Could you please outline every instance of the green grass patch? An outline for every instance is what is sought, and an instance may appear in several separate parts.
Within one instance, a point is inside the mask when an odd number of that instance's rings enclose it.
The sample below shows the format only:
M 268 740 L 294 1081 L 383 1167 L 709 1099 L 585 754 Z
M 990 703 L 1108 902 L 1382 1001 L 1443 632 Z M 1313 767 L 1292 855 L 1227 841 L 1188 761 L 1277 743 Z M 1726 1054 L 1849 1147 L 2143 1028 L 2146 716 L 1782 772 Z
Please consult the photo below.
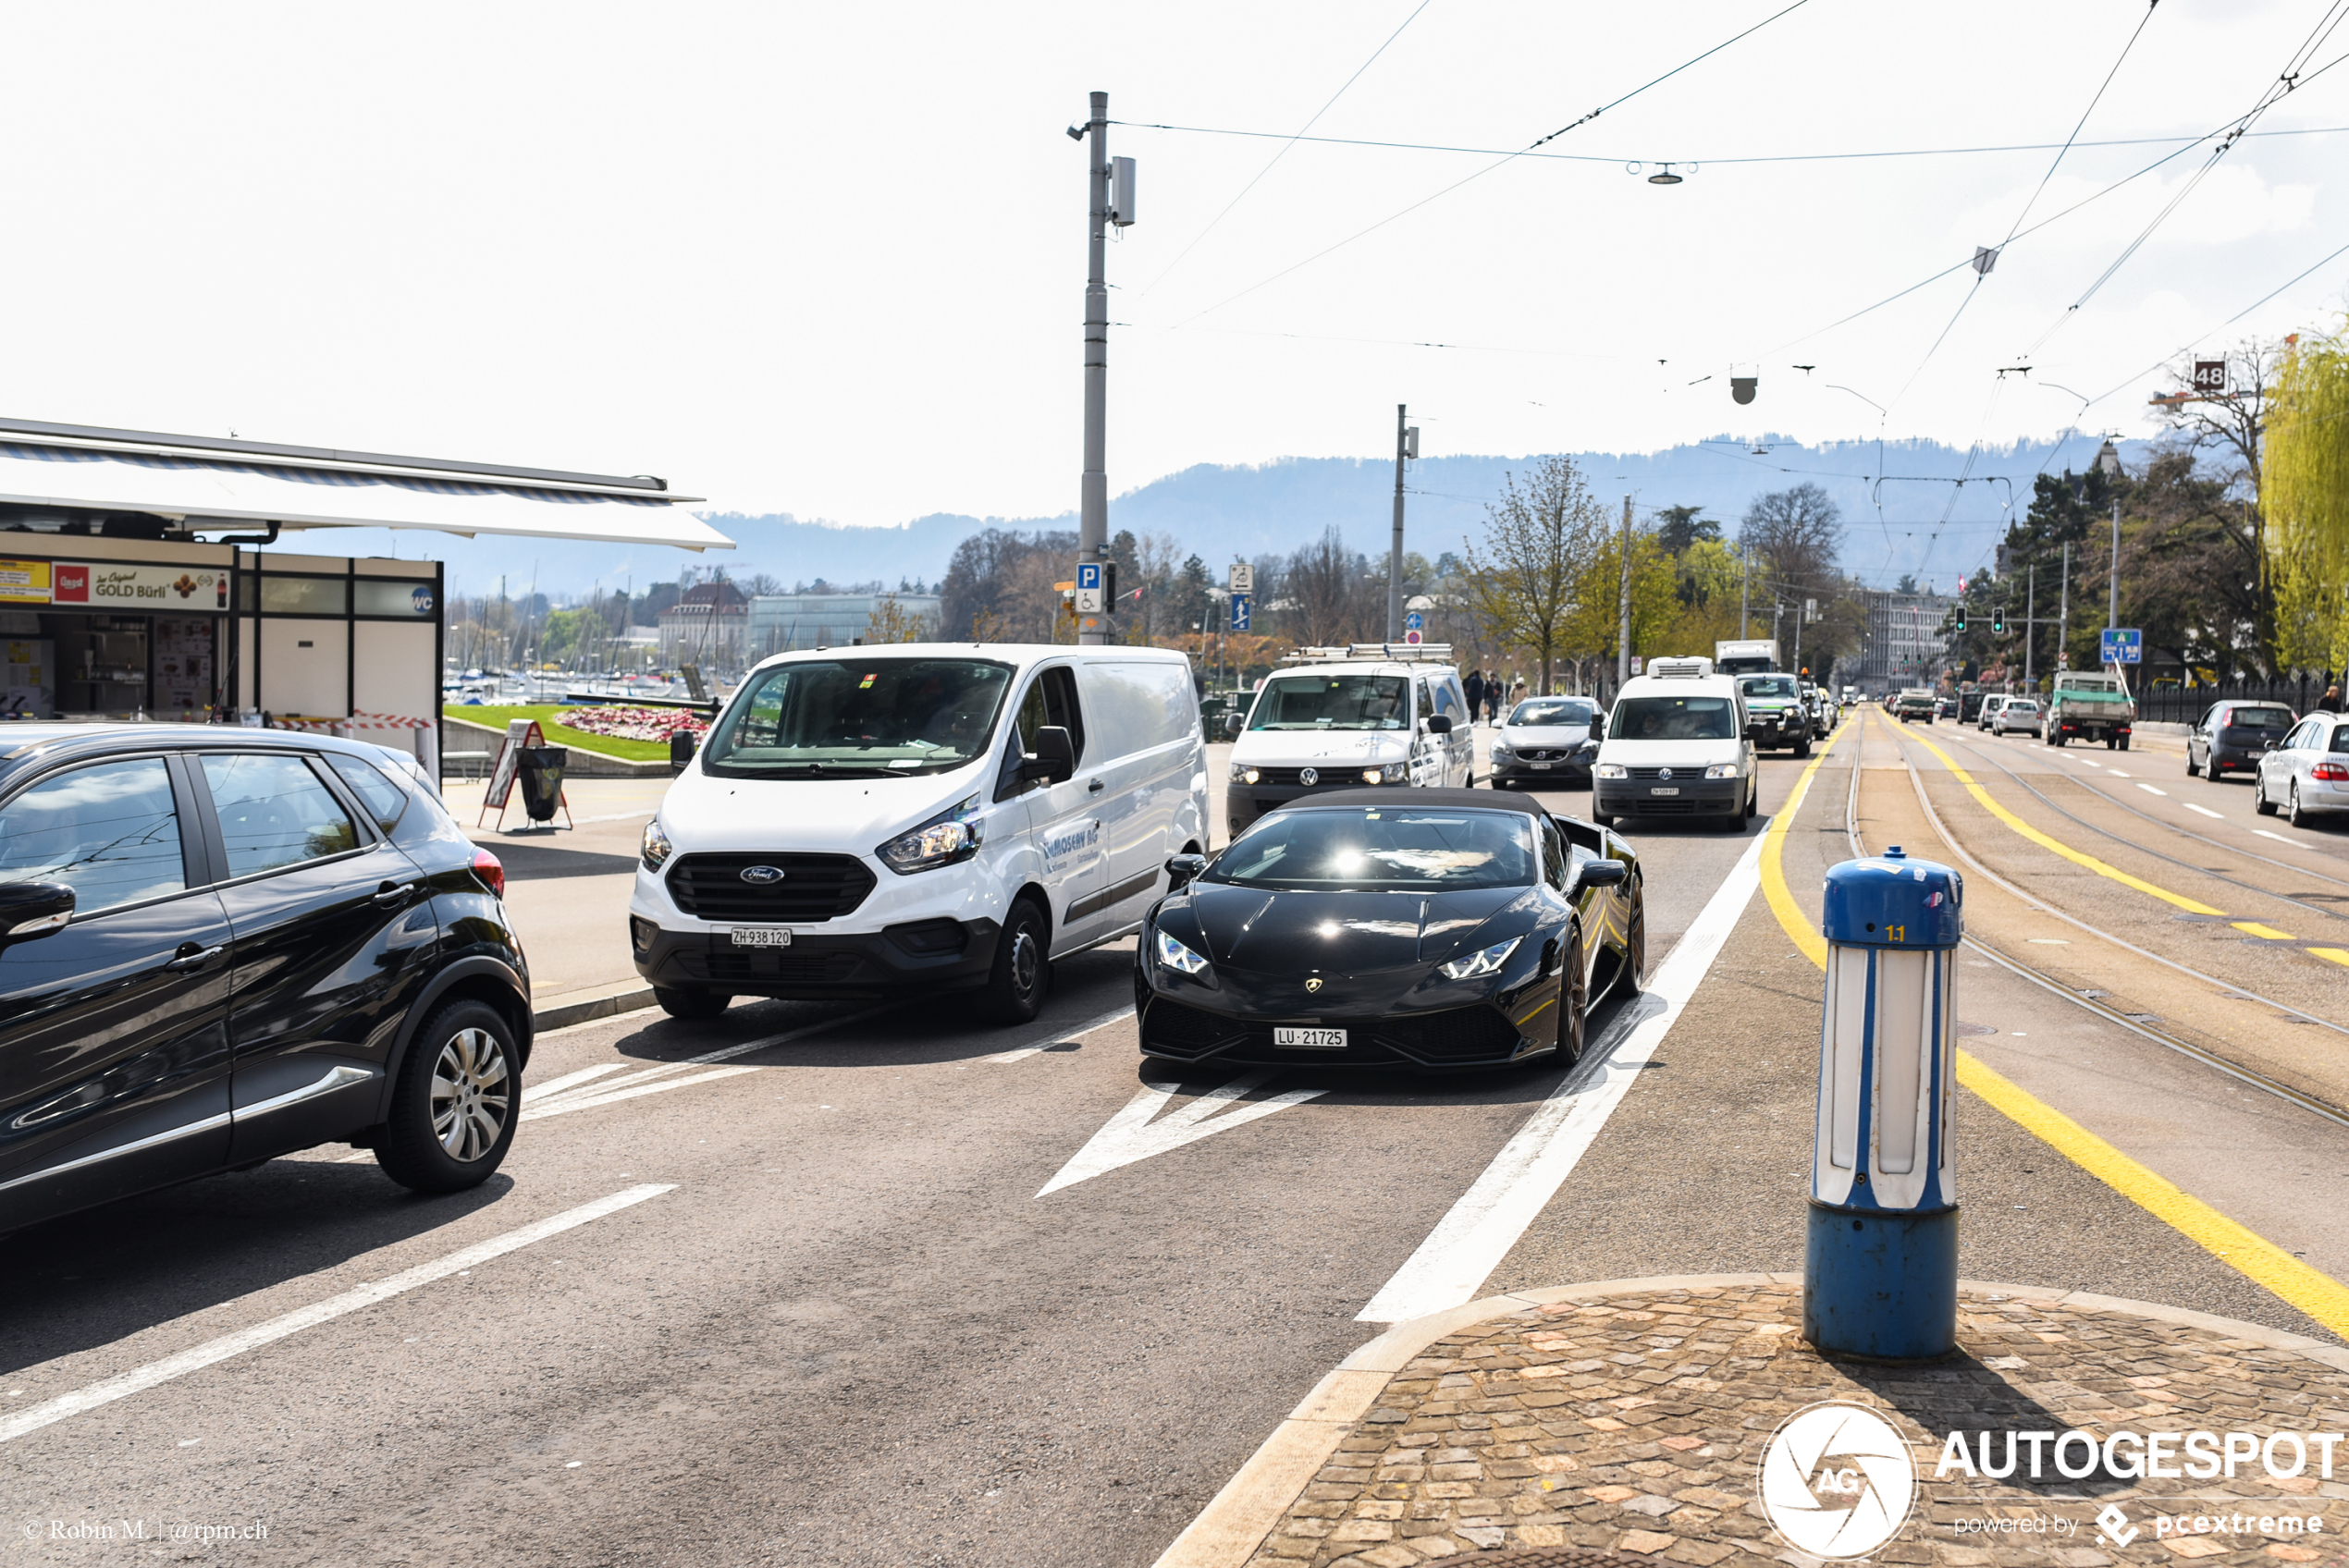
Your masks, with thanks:
M 511 705 L 508 706 L 446 704 L 443 709 L 445 717 L 503 731 L 510 719 L 528 718 L 538 720 L 547 744 L 571 747 L 632 761 L 668 761 L 670 753 L 667 742 L 639 741 L 586 733 L 555 722 L 554 716 L 581 704 Z

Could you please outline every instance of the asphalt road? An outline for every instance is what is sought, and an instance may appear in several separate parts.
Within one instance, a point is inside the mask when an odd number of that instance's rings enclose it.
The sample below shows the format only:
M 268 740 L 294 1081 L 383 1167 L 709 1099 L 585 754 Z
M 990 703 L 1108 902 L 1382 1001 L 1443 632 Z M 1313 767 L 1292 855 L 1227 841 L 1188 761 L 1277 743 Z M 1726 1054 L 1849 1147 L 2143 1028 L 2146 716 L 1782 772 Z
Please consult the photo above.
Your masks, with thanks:
M 1148 1564 L 1333 1364 L 1379 1329 L 1358 1315 L 1556 1088 L 1554 1070 L 1433 1081 L 1331 1074 L 1172 1082 L 1140 1072 L 1130 1027 L 1129 943 L 1064 962 L 1047 1016 L 1027 1030 L 978 1030 L 951 998 L 875 1010 L 761 1001 L 697 1026 L 639 1013 L 544 1037 L 527 1120 L 501 1177 L 469 1195 L 415 1199 L 340 1149 L 323 1149 L 0 1240 L 0 1440 L 15 1513 L 2 1562 L 187 1555 L 296 1563 Z M 1799 1267 L 1820 979 L 1756 897 L 1683 1015 L 1588 1153 L 1492 1277 L 1491 1289 L 1636 1274 Z M 2316 1326 L 1986 1108 L 1963 1103 L 1966 1272 L 2146 1297 L 2312 1331 Z M 2243 1170 L 2289 1138 L 2310 1171 L 2349 1172 L 2349 1137 L 2244 1109 L 2230 1082 L 2122 1034 L 2079 1035 L 2077 1009 L 2019 982 L 1961 1002 L 1998 1029 L 2017 1081 L 2126 1140 L 2260 1223 L 2285 1224 L 2297 1205 L 2257 1196 Z M 1750 847 L 1750 836 L 1637 825 L 1658 960 Z M 1786 844 L 1788 881 L 1805 897 L 1842 848 L 1848 755 L 1830 754 Z M 60 1539 L 52 1525 L 265 1525 L 266 1547 Z M 78 1390 L 117 1396 L 24 1432 L 7 1423 Z M 1765 810 L 1782 804 L 1802 765 L 1765 759 Z M 502 1251 L 453 1256 L 568 1216 L 577 1222 Z M 293 1319 L 372 1281 L 392 1294 Z M 2349 1261 L 2334 1231 L 2316 1225 L 2306 1245 Z M 2171 1114 L 2140 1117 L 2157 1089 Z

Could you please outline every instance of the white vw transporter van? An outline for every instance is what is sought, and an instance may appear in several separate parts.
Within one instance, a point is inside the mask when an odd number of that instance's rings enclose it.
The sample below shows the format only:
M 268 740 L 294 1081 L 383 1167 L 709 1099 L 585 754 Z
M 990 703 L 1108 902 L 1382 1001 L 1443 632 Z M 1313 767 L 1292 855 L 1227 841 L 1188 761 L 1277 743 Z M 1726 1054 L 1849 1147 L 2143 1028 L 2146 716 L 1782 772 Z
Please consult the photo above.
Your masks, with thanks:
M 1307 647 L 1284 660 L 1289 666 L 1265 680 L 1232 746 L 1226 798 L 1227 829 L 1233 838 L 1273 809 L 1316 792 L 1384 784 L 1436 788 L 1467 787 L 1472 783 L 1474 740 L 1465 696 L 1448 645 L 1353 644 L 1346 647 Z
M 1758 771 L 1741 687 L 1745 678 L 1715 674 L 1710 659 L 1691 657 L 1652 659 L 1647 674 L 1627 680 L 1617 693 L 1593 771 L 1593 820 L 1611 827 L 1618 817 L 1708 816 L 1728 831 L 1742 831 L 1756 812 Z
M 629 915 L 633 961 L 672 1017 L 715 1017 L 737 995 L 803 998 L 904 996 L 909 990 L 976 989 L 984 1016 L 1006 1023 L 1033 1019 L 1049 991 L 1052 960 L 1131 933 L 1166 886 L 1165 861 L 1205 849 L 1209 790 L 1190 664 L 1181 653 L 1142 648 L 923 643 L 794 652 L 764 661 L 746 677 L 646 827 Z

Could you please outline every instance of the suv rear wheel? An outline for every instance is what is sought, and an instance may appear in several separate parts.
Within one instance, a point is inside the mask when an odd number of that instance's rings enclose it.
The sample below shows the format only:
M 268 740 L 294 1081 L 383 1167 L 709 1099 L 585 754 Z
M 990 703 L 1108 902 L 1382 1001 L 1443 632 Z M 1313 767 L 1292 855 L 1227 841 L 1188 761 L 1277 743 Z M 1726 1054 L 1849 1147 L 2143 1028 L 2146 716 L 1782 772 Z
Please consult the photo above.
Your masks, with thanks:
M 453 1192 L 477 1185 L 496 1171 L 510 1147 L 518 1120 L 520 1075 L 511 1026 L 496 1010 L 480 1001 L 461 1000 L 436 1011 L 415 1035 L 395 1084 L 389 1116 L 375 1145 L 379 1166 L 397 1182 L 420 1192 Z

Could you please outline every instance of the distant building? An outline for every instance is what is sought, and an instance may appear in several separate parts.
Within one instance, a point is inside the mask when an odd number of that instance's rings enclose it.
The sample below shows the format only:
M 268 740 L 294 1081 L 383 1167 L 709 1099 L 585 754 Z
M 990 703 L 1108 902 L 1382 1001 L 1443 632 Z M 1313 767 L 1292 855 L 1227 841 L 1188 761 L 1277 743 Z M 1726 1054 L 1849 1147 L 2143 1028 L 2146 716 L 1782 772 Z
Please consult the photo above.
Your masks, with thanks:
M 708 671 L 739 670 L 747 668 L 751 600 L 723 579 L 696 584 L 684 592 L 675 604 L 661 611 L 658 618 L 658 643 L 660 661 L 668 667 L 692 663 Z
M 763 595 L 750 602 L 748 632 L 751 661 L 792 650 L 850 646 L 867 640 L 875 612 L 886 601 L 893 601 L 899 611 L 917 625 L 921 640 L 934 638 L 939 625 L 941 599 L 937 594 L 815 594 Z
M 1935 686 L 1948 659 L 1949 644 L 1941 627 L 1955 600 L 1939 594 L 1872 592 L 1867 596 L 1868 630 L 1858 668 L 1858 683 L 1871 690 L 1896 691 L 1904 687 Z

